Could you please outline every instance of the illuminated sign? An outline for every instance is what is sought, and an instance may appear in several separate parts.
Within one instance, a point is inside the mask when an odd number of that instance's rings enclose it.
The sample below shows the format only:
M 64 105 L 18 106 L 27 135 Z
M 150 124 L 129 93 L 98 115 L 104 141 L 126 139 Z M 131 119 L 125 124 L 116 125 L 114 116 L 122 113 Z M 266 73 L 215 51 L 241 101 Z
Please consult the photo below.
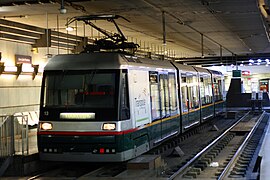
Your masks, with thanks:
M 60 113 L 60 119 L 95 119 L 95 113 Z
M 232 73 L 232 77 L 241 77 L 241 70 L 233 70 Z
M 31 56 L 19 55 L 15 55 L 15 60 L 16 64 L 32 64 L 32 57 Z
M 250 71 L 245 71 L 247 70 L 243 71 L 242 70 L 242 75 L 245 76 L 250 76 L 251 75 Z

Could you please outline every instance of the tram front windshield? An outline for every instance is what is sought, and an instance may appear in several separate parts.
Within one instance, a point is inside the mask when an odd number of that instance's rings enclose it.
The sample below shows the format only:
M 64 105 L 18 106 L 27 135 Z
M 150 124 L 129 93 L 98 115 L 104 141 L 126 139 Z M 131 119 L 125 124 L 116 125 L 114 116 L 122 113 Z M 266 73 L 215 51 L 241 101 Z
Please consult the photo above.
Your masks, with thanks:
M 56 107 L 54 106 L 63 107 L 75 107 L 98 108 L 114 108 L 116 99 L 115 95 L 117 86 L 116 83 L 116 72 L 88 71 L 64 71 L 60 72 L 46 72 L 44 76 L 43 88 L 44 92 L 43 107 Z

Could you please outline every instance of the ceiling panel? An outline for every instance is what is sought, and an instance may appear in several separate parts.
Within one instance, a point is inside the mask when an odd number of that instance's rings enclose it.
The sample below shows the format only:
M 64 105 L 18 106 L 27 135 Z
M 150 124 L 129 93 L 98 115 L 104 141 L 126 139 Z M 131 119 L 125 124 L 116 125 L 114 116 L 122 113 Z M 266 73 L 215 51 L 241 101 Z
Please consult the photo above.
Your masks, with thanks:
M 219 56 L 222 47 L 222 55 L 243 55 L 255 53 L 264 53 L 269 52 L 268 27 L 264 23 L 266 19 L 263 18 L 259 9 L 257 0 L 227 0 L 225 1 L 217 0 L 138 0 L 134 1 L 130 0 L 94 0 L 88 1 L 70 0 L 66 0 L 64 5 L 67 10 L 67 14 L 60 14 L 59 11 L 61 0 L 40 0 L 41 3 L 32 0 L 0 0 L 0 17 L 10 20 L 37 26 L 44 28 L 48 28 L 65 32 L 65 25 L 67 20 L 75 16 L 90 14 L 117 14 L 127 18 L 130 22 L 120 19 L 117 22 L 125 35 L 131 40 L 139 44 L 145 49 L 156 51 L 161 51 L 170 50 L 178 58 L 189 57 L 212 56 Z M 72 33 L 82 36 L 87 36 L 91 38 L 95 38 L 101 35 L 89 27 L 84 30 L 83 23 L 77 22 L 77 31 Z M 109 31 L 116 31 L 112 23 L 105 22 L 97 22 L 101 27 Z M 166 46 L 163 45 L 162 12 L 165 12 L 166 36 Z M 57 18 L 59 22 L 57 27 Z

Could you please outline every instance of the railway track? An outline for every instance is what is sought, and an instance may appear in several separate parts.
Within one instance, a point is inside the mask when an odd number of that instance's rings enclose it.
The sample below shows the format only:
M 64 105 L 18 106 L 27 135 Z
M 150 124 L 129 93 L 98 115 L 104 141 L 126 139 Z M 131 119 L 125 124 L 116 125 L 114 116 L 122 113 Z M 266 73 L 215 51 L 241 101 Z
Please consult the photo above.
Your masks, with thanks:
M 75 163 L 77 164 L 71 163 L 63 163 L 63 164 L 42 173 L 39 173 L 28 177 L 29 180 L 36 179 L 41 179 L 45 177 L 56 177 L 59 179 L 70 179 L 99 178 L 103 179 L 117 177 L 121 176 L 121 174 L 125 174 L 125 172 L 129 173 L 126 163 L 116 164 L 118 163 L 103 163 L 97 164 L 89 163 L 81 164 Z M 236 119 L 226 119 L 226 121 L 221 119 L 217 120 L 218 119 L 214 119 L 209 121 L 203 125 L 193 129 L 190 131 L 165 143 L 161 144 L 159 147 L 154 149 L 147 153 L 149 155 L 158 155 L 162 156 L 162 159 L 165 159 L 165 163 L 170 167 L 170 162 L 166 162 L 166 158 L 170 156 L 175 146 L 181 145 L 181 147 L 184 146 L 191 148 L 189 141 L 195 141 L 192 139 L 197 139 L 197 136 L 201 136 L 203 134 L 209 134 L 199 141 L 203 142 L 207 144 L 206 140 L 208 141 L 212 139 L 220 132 L 210 130 L 215 122 L 218 125 L 220 129 L 225 129 L 229 127 Z M 160 174 L 164 173 L 164 169 L 168 167 L 166 167 L 154 172 L 150 172 L 146 170 L 142 170 L 140 175 L 141 177 L 146 176 L 151 177 L 155 176 L 156 177 L 160 176 Z M 191 155 L 187 152 L 186 157 L 181 157 L 181 159 L 187 158 Z M 81 169 L 76 167 L 84 167 Z M 196 146 L 194 149 L 198 149 Z
M 182 135 L 164 143 L 147 153 L 146 156 L 156 155 L 162 157 L 161 162 L 161 166 L 157 168 L 153 169 L 149 169 L 142 167 L 137 167 L 129 169 L 128 165 L 126 164 L 125 168 L 122 168 L 123 171 L 118 171 L 116 174 L 115 171 L 111 171 L 111 169 L 116 169 L 115 167 L 111 167 L 101 168 L 93 172 L 91 172 L 77 179 L 83 180 L 88 178 L 115 179 L 132 179 L 136 178 L 147 179 L 168 179 L 164 175 L 169 172 L 168 169 L 173 169 L 177 164 L 181 164 L 186 161 L 186 160 L 195 153 L 190 151 L 191 148 L 197 151 L 207 144 L 215 138 L 222 132 L 233 124 L 237 119 L 226 119 L 219 117 L 200 126 Z M 180 157 L 173 154 L 175 147 L 180 147 L 185 153 Z M 214 127 L 218 126 L 219 130 L 213 130 L 213 126 Z M 244 114 L 241 112 L 239 116 Z M 138 166 L 142 166 L 139 162 Z M 194 140 L 197 139 L 197 141 Z
M 67 180 L 72 179 L 76 179 L 80 177 L 89 172 L 94 171 L 105 165 L 101 164 L 97 164 L 93 165 L 92 163 L 79 163 L 73 162 L 71 163 L 61 163 L 53 168 L 51 168 L 47 170 L 42 171 L 33 175 L 26 177 L 27 180 L 33 180 L 40 179 L 38 180 L 47 179 L 56 179 L 60 180 L 63 179 Z
M 257 174 L 253 172 L 256 167 L 256 161 L 258 150 L 258 143 L 260 143 L 262 135 L 268 120 L 268 113 L 256 114 L 248 113 L 243 117 L 211 143 L 203 149 L 185 164 L 177 169 L 173 171 L 165 173 L 164 178 L 171 179 L 188 179 L 192 178 L 203 179 L 211 178 L 216 179 L 232 179 L 243 178 L 247 179 L 254 178 Z
M 179 169 L 183 167 L 188 163 L 203 150 L 204 147 L 218 137 L 219 137 L 220 133 L 225 131 L 227 128 L 232 126 L 237 119 L 223 119 L 219 118 L 196 128 L 191 131 L 185 134 L 160 145 L 159 147 L 149 152 L 148 155 L 158 155 L 162 157 L 162 166 L 159 168 L 154 170 L 144 169 L 132 170 L 128 169 L 126 163 L 121 163 L 99 164 L 99 165 L 91 163 L 81 164 L 83 165 L 75 164 L 69 165 L 53 169 L 54 170 L 42 173 L 27 178 L 30 180 L 35 179 L 44 179 L 53 177 L 59 179 L 77 179 L 82 180 L 91 178 L 98 179 L 106 179 L 121 178 L 123 179 L 127 178 L 168 179 L 180 176 L 178 175 L 174 175 Z M 185 152 L 182 156 L 172 153 L 175 147 L 180 147 Z M 219 130 L 211 130 L 217 126 Z M 223 139 L 230 139 L 231 135 Z M 191 177 L 185 176 L 189 179 Z M 214 151 L 210 152 L 213 153 Z

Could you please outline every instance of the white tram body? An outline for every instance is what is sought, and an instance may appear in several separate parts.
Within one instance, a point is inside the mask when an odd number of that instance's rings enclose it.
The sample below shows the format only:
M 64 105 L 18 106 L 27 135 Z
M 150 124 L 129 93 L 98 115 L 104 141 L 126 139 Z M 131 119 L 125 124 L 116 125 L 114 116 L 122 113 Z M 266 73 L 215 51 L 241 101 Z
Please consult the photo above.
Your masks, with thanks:
M 40 109 L 40 119 L 38 131 L 38 147 L 41 160 L 62 161 L 116 162 L 129 160 L 149 150 L 168 139 L 182 133 L 216 115 L 217 109 L 220 113 L 224 102 L 222 98 L 223 78 L 221 73 L 167 61 L 155 60 L 117 53 L 100 52 L 96 53 L 86 53 L 67 55 L 58 55 L 52 58 L 45 67 L 42 85 Z

